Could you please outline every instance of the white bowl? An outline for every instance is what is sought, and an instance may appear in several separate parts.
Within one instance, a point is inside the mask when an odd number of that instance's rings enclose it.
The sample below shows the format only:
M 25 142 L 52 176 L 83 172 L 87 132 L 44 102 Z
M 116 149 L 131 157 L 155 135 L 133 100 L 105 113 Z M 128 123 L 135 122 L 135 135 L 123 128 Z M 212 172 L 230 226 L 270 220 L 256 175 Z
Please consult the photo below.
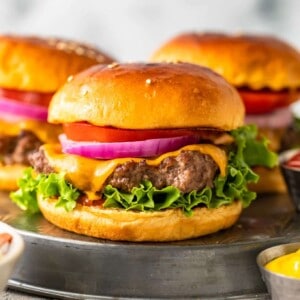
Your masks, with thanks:
M 17 262 L 24 250 L 24 242 L 22 238 L 14 228 L 0 221 L 0 233 L 7 233 L 11 235 L 12 236 L 12 240 L 7 250 L 4 254 L 0 256 L 0 292 L 4 290 Z

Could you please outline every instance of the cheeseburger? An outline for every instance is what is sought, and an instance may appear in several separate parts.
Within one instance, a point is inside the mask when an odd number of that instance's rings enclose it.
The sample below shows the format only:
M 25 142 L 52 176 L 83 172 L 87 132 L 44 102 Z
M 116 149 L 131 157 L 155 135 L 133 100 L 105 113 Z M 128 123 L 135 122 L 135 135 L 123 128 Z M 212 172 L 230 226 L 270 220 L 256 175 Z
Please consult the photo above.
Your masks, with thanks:
M 28 169 L 19 183 L 20 189 L 10 196 L 21 208 L 33 211 L 40 209 L 46 219 L 61 228 L 90 236 L 113 240 L 140 241 L 172 241 L 198 237 L 230 227 L 237 221 L 243 207 L 247 207 L 255 197 L 255 193 L 248 190 L 247 183 L 258 180 L 258 176 L 251 170 L 251 166 L 262 163 L 272 167 L 276 162 L 276 155 L 267 150 L 265 143 L 255 140 L 256 132 L 254 126 L 242 127 L 244 118 L 244 105 L 237 91 L 220 76 L 206 68 L 187 63 L 163 64 L 146 64 L 133 63 L 94 66 L 75 76 L 54 95 L 49 108 L 48 122 L 63 125 L 64 132 L 60 137 L 60 144 L 45 144 L 29 158 L 35 171 Z
M 256 124 L 259 128 L 259 134 L 266 137 L 270 140 L 269 148 L 277 152 L 281 150 L 283 137 L 292 120 L 289 104 L 298 99 L 300 90 L 300 53 L 288 44 L 274 37 L 251 35 L 230 35 L 210 33 L 206 34 L 196 33 L 186 33 L 177 36 L 167 42 L 154 52 L 150 60 L 155 62 L 166 61 L 183 61 L 208 67 L 220 74 L 231 84 L 237 88 L 243 100 L 246 111 L 245 123 Z M 276 168 L 257 168 L 256 170 L 261 176 L 261 180 L 253 188 L 260 192 L 280 192 L 285 191 L 285 184 L 277 166 Z
M 57 141 L 57 136 L 61 129 L 58 125 L 47 124 L 47 109 L 51 97 L 69 76 L 98 63 L 112 62 L 110 58 L 98 50 L 82 44 L 58 39 L 46 39 L 31 37 L 0 35 L 0 42 L 0 189 L 13 190 L 17 188 L 16 181 L 22 174 L 25 167 L 29 165 L 28 155 L 43 143 Z

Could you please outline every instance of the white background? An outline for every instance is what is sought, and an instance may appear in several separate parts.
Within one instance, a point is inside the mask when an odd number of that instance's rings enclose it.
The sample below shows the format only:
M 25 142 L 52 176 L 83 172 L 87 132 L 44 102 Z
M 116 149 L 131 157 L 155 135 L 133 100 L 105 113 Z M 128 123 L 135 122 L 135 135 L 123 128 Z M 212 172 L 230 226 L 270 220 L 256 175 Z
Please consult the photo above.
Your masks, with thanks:
M 289 42 L 300 49 L 300 0 L 294 0 L 147 0 L 0 0 L 0 33 L 19 33 L 63 37 L 74 39 L 95 44 L 121 61 L 146 60 L 161 43 L 182 32 L 189 31 L 209 31 L 244 32 L 274 34 Z

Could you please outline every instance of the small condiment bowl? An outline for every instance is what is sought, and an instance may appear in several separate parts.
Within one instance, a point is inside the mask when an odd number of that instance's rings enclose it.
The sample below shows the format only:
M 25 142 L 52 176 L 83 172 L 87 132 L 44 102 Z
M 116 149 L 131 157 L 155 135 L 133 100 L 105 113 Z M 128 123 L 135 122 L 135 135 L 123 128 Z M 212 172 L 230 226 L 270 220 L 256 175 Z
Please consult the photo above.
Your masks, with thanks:
M 9 234 L 12 238 L 10 243 L 5 243 L 5 246 L 2 248 L 1 246 L 0 267 L 0 292 L 4 290 L 17 262 L 21 256 L 24 250 L 24 243 L 23 239 L 19 233 L 12 227 L 3 222 L 0 222 L 0 234 L 5 233 Z
M 300 168 L 290 167 L 286 164 L 287 161 L 295 155 L 295 154 L 300 153 L 300 149 L 292 149 L 281 153 L 279 157 L 280 167 L 282 173 L 286 183 L 288 190 L 289 193 L 297 210 L 300 211 Z
M 266 269 L 265 265 L 274 259 L 284 255 L 292 253 L 297 251 L 300 247 L 300 242 L 296 243 L 292 243 L 275 246 L 266 249 L 259 253 L 257 257 L 257 263 L 261 272 L 263 279 L 267 287 L 268 291 L 271 296 L 272 300 L 294 300 L 300 298 L 300 279 L 297 279 L 272 272 Z

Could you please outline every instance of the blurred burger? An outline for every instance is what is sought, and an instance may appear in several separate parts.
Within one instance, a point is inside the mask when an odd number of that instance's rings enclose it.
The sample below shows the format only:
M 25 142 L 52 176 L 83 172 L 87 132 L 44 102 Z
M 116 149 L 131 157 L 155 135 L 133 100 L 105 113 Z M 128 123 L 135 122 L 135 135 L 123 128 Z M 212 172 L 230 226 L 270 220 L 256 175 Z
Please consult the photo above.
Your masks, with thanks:
M 0 189 L 13 190 L 17 188 L 16 180 L 20 177 L 25 167 L 29 165 L 28 155 L 43 143 L 57 141 L 57 137 L 61 130 L 61 126 L 47 124 L 47 110 L 50 99 L 56 90 L 66 81 L 69 76 L 98 63 L 107 63 L 113 60 L 98 50 L 89 46 L 69 41 L 57 39 L 46 39 L 31 37 L 0 35 L 0 42 Z
M 186 33 L 177 36 L 167 42 L 154 52 L 150 60 L 155 62 L 166 61 L 184 61 L 208 67 L 220 74 L 231 84 L 237 88 L 244 102 L 246 110 L 246 123 L 253 123 L 259 126 L 260 135 L 266 136 L 270 141 L 269 148 L 278 152 L 282 146 L 282 139 L 292 120 L 289 104 L 298 99 L 300 90 L 300 55 L 298 51 L 286 43 L 274 37 L 253 35 L 230 35 L 211 33 L 206 34 L 196 33 Z M 261 179 L 253 188 L 259 192 L 285 192 L 285 184 L 277 166 L 276 168 L 257 168 L 256 171 L 261 175 Z
M 167 241 L 193 238 L 212 233 L 232 226 L 237 220 L 243 207 L 247 207 L 256 195 L 247 188 L 248 182 L 257 181 L 258 177 L 249 166 L 261 163 L 272 167 L 276 162 L 276 155 L 268 151 L 265 144 L 255 140 L 256 132 L 254 126 L 242 127 L 244 116 L 244 107 L 238 92 L 220 76 L 206 68 L 186 63 L 166 64 L 116 64 L 95 66 L 77 75 L 55 94 L 50 104 L 48 120 L 52 123 L 63 124 L 64 134 L 60 135 L 60 144 L 46 144 L 30 157 L 34 172 L 29 169 L 20 181 L 20 189 L 10 196 L 21 208 L 34 211 L 39 208 L 46 219 L 59 227 L 82 234 L 112 240 L 143 241 Z

